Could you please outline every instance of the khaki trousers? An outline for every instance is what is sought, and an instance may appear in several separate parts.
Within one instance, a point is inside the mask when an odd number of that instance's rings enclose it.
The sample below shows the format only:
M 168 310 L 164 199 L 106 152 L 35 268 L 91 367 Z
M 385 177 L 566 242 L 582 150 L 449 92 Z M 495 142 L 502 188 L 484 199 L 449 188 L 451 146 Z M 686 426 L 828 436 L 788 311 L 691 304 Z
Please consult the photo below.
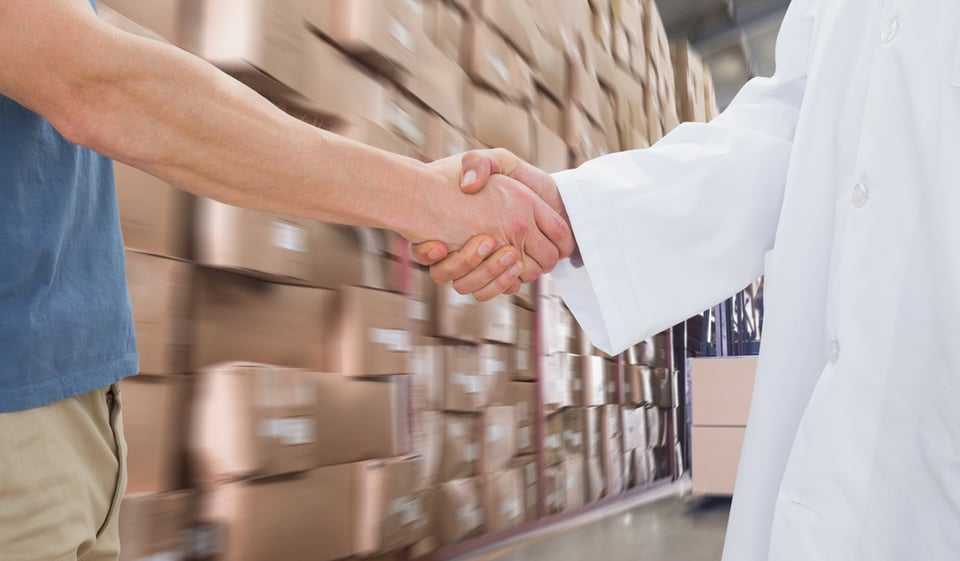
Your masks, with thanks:
M 5 561 L 116 561 L 119 555 L 118 510 L 126 485 L 126 446 L 123 435 L 119 386 L 115 385 L 31 410 L 0 414 L 0 560 Z

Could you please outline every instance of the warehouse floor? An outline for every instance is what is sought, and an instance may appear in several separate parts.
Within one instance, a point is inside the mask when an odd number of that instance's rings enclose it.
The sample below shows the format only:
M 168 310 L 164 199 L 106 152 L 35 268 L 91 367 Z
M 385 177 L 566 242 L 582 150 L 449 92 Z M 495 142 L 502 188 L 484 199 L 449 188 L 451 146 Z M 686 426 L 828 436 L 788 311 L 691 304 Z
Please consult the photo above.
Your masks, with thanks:
M 474 557 L 474 561 L 581 561 L 587 559 L 601 559 L 605 561 L 662 561 L 719 561 L 730 507 L 730 499 L 697 499 L 673 495 L 659 500 L 554 532 L 547 533 L 500 550 Z

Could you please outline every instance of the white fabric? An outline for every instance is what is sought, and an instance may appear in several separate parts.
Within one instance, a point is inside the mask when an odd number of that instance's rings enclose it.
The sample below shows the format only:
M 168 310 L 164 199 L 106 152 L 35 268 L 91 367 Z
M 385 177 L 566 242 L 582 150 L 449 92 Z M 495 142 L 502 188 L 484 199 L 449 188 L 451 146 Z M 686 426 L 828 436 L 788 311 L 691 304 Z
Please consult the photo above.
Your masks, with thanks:
M 709 124 L 684 124 L 651 149 L 604 156 L 556 176 L 584 259 L 582 269 L 563 262 L 553 275 L 559 290 L 596 345 L 612 353 L 711 306 L 766 272 L 764 342 L 724 553 L 724 561 L 929 560 L 960 559 L 960 227 L 960 1 L 793 0 L 778 40 L 776 76 L 751 81 L 722 115 Z

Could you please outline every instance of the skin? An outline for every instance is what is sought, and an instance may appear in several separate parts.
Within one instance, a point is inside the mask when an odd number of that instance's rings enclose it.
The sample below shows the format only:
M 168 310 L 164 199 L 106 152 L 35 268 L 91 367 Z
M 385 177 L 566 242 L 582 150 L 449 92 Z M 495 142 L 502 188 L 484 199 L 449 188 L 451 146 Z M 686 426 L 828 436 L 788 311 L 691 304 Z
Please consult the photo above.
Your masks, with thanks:
M 528 270 L 521 279 L 514 275 L 505 256 L 518 251 L 512 247 L 503 247 L 491 256 L 479 250 L 483 243 L 492 243 L 492 239 L 485 236 L 476 236 L 460 251 L 451 251 L 443 242 L 433 241 L 411 245 L 411 255 L 418 263 L 431 266 L 430 273 L 432 279 L 440 283 L 452 282 L 455 289 L 462 294 L 472 294 L 479 300 L 488 300 L 500 294 L 513 294 L 519 290 L 521 282 L 531 282 L 547 270 Z M 549 174 L 526 162 L 504 149 L 470 151 L 461 156 L 465 179 L 461 186 L 464 193 L 474 194 L 483 189 L 489 177 L 499 174 L 513 178 L 525 184 L 555 211 L 569 225 L 569 219 L 555 182 Z
M 0 5 L 0 92 L 47 119 L 68 140 L 140 169 L 191 192 L 233 205 L 344 224 L 394 229 L 413 243 L 440 239 L 451 251 L 462 247 L 477 233 L 487 233 L 493 249 L 510 246 L 520 249 L 517 256 L 530 271 L 548 270 L 573 250 L 572 234 L 561 216 L 517 180 L 504 175 L 491 177 L 481 192 L 467 198 L 455 188 L 463 175 L 459 156 L 427 164 L 360 144 L 314 127 L 288 116 L 251 90 L 200 59 L 174 47 L 118 30 L 98 19 L 86 0 L 4 0 Z

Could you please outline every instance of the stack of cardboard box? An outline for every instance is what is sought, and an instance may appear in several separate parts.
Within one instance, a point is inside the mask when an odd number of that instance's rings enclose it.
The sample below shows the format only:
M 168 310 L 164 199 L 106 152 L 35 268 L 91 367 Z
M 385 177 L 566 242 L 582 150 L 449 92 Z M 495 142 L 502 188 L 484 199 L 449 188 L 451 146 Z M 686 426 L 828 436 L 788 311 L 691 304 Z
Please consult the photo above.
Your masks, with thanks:
M 393 551 L 416 543 L 420 552 L 538 517 L 538 479 L 542 477 L 547 513 L 575 507 L 620 489 L 634 450 L 665 449 L 662 414 L 620 412 L 613 360 L 587 344 L 547 278 L 539 299 L 527 285 L 517 296 L 482 304 L 431 282 L 424 271 L 404 264 L 402 241 L 380 232 L 252 211 L 194 197 L 119 163 L 116 173 L 142 374 L 123 383 L 131 481 L 122 510 L 125 558 L 168 555 L 239 559 L 311 556 L 328 559 Z M 178 45 L 212 62 L 298 118 L 383 149 L 429 161 L 481 146 L 503 146 L 551 172 L 609 151 L 645 147 L 676 122 L 673 71 L 658 15 L 650 0 L 375 0 L 198 2 L 103 0 L 101 16 L 123 29 Z M 536 435 L 537 410 L 545 414 L 544 435 Z M 541 474 L 535 459 L 540 447 L 547 462 Z M 542 335 L 539 355 L 534 338 L 537 322 Z M 633 436 L 642 421 L 645 440 Z M 331 531 L 316 531 L 319 520 Z
M 705 75 L 702 62 L 699 56 L 688 42 L 681 41 L 673 44 L 671 48 L 671 54 L 674 66 L 676 85 L 676 95 L 678 115 L 681 121 L 707 122 L 707 91 L 704 81 Z

